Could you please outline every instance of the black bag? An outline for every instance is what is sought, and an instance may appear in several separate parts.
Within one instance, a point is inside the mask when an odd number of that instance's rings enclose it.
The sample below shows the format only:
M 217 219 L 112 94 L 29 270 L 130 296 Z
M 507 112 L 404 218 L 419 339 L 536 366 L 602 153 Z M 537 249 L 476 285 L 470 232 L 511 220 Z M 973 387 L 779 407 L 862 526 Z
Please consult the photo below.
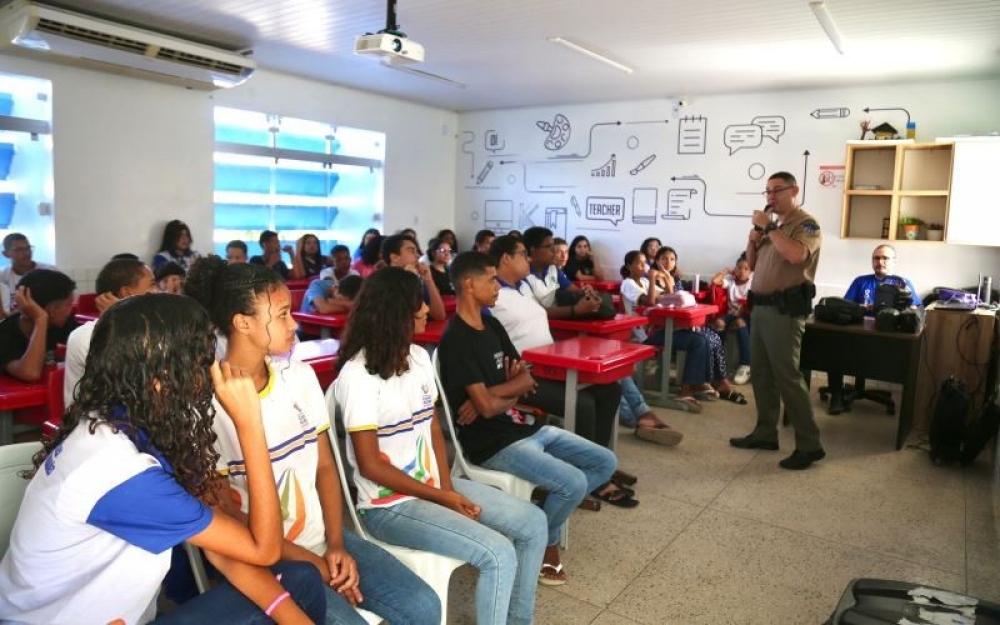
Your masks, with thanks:
M 905 617 L 910 622 L 928 622 L 918 618 L 919 610 L 923 609 L 939 617 L 944 617 L 955 613 L 936 601 L 918 605 L 909 593 L 920 587 L 936 589 L 925 585 L 892 580 L 862 578 L 851 581 L 845 590 L 834 612 L 824 625 L 890 625 L 898 623 Z M 997 625 L 1000 621 L 1000 605 L 991 601 L 979 599 L 974 609 L 974 622 L 978 625 Z
M 987 444 L 997 433 L 1000 426 L 1000 409 L 992 397 L 985 402 L 978 418 L 969 423 L 965 430 L 962 444 L 961 461 L 963 465 L 971 464 Z
M 839 297 L 823 297 L 815 307 L 814 316 L 817 321 L 842 325 L 847 325 L 863 322 L 864 308 L 856 302 Z
M 585 320 L 592 319 L 607 320 L 612 319 L 616 316 L 617 312 L 614 307 L 610 293 L 602 292 L 597 293 L 601 300 L 600 308 L 595 313 L 583 314 L 579 315 L 575 318 Z M 560 306 L 569 306 L 575 304 L 584 297 L 585 292 L 579 289 L 575 290 L 561 289 L 556 292 L 556 304 Z
M 930 458 L 936 464 L 948 463 L 961 461 L 963 457 L 962 449 L 966 430 L 965 422 L 970 402 L 970 397 L 964 382 L 950 376 L 941 386 L 930 426 Z

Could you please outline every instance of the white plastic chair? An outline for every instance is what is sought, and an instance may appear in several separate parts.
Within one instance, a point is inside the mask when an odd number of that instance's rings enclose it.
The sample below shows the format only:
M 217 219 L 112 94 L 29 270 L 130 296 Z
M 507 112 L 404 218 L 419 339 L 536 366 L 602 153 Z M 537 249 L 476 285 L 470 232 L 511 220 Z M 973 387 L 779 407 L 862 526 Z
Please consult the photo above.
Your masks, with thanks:
M 444 417 L 455 451 L 455 461 L 451 471 L 452 477 L 464 477 L 472 481 L 494 487 L 515 497 L 527 501 L 531 501 L 531 496 L 537 485 L 529 481 L 509 473 L 489 469 L 473 464 L 466 459 L 457 434 L 444 387 L 440 378 L 440 364 L 438 356 L 439 350 L 435 350 L 432 358 L 435 379 L 444 412 Z M 560 544 L 563 549 L 568 549 L 569 537 L 567 520 L 561 531 Z
M 33 467 L 32 458 L 42 447 L 41 443 L 37 442 L 0 445 L 0 559 L 4 556 L 9 546 L 10 535 L 29 481 L 21 477 L 20 472 Z
M 348 474 L 335 436 L 331 435 L 329 439 L 339 475 L 341 486 L 350 516 L 360 537 L 381 547 L 399 560 L 433 589 L 439 597 L 441 605 L 441 624 L 446 625 L 447 621 L 448 588 L 451 576 L 455 569 L 466 564 L 464 561 L 431 552 L 417 550 L 380 541 L 366 533 L 359 519 L 355 504 L 350 495 Z M 340 404 L 335 402 L 335 411 L 330 420 L 336 421 L 340 413 Z

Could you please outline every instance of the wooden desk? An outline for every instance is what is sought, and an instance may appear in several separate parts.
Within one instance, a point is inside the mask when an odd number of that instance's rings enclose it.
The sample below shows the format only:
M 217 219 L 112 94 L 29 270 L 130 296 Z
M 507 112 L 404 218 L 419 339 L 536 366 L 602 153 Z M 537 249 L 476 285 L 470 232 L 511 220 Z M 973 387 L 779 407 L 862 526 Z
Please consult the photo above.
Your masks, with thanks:
M 631 330 L 648 324 L 649 320 L 643 316 L 619 314 L 609 320 L 549 319 L 549 327 L 553 332 L 553 337 L 557 340 L 561 340 L 575 336 L 591 335 L 611 339 L 626 341 L 630 339 Z
M 606 292 L 615 294 L 620 292 L 621 280 L 601 280 L 597 281 L 576 281 L 574 284 L 580 287 L 589 286 L 599 292 Z
M 548 345 L 526 350 L 521 354 L 522 358 L 533 365 L 532 374 L 540 378 L 559 380 L 565 380 L 565 403 L 564 426 L 567 431 L 575 432 L 575 415 L 577 394 L 585 385 L 611 383 L 632 375 L 636 364 L 655 355 L 655 350 L 649 346 L 589 336 L 581 336 Z
M 47 384 L 45 380 L 34 383 L 27 383 L 6 375 L 0 375 L 0 445 L 13 443 L 13 432 L 14 410 L 43 407 L 48 403 Z
M 424 332 L 414 334 L 412 339 L 414 343 L 426 346 L 439 344 L 446 328 L 451 318 L 438 321 L 428 319 Z
M 648 307 L 640 310 L 647 316 L 651 325 L 663 328 L 664 342 L 660 352 L 660 385 L 658 393 L 640 386 L 648 402 L 654 405 L 684 411 L 690 411 L 691 407 L 690 403 L 670 397 L 670 376 L 673 346 L 672 346 L 674 330 L 695 328 L 703 326 L 718 312 L 718 307 L 711 305 L 698 304 L 694 306 L 678 308 L 664 307 Z M 684 373 L 678 370 L 678 380 L 682 379 Z
M 349 314 L 335 314 L 327 315 L 315 313 L 292 312 L 292 316 L 300 324 L 300 330 L 307 334 L 319 334 L 322 339 L 326 339 L 339 336 L 340 331 L 346 326 Z
M 874 331 L 874 318 L 865 318 L 864 323 L 845 326 L 818 322 L 811 319 L 806 323 L 800 355 L 800 367 L 808 384 L 813 370 L 835 371 L 848 375 L 856 375 L 869 379 L 903 384 L 902 403 L 898 416 L 896 440 L 896 450 L 901 449 L 912 427 L 918 367 L 921 359 L 921 334 Z

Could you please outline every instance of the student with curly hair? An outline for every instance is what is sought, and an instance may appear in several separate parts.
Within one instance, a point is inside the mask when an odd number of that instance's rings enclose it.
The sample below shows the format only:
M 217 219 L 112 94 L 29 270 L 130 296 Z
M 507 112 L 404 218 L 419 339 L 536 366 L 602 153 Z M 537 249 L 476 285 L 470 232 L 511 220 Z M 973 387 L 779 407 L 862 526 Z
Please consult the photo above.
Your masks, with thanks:
M 312 563 L 327 583 L 327 623 L 364 623 L 354 606 L 360 606 L 394 623 L 420 623 L 429 625 L 440 622 L 440 602 L 432 589 L 384 550 L 343 530 L 341 489 L 328 437 L 330 424 L 322 391 L 310 365 L 280 357 L 291 351 L 297 326 L 291 315 L 291 294 L 277 273 L 256 265 L 229 265 L 219 257 L 209 256 L 196 262 L 189 275 L 186 291 L 204 304 L 216 329 L 228 338 L 224 361 L 250 378 L 259 396 L 265 436 L 282 505 L 283 528 L 282 559 Z M 234 503 L 228 511 L 239 519 L 254 502 L 248 490 L 244 456 L 234 420 L 223 406 L 216 402 L 217 468 L 223 479 L 216 480 L 216 487 L 226 492 L 219 499 Z
M 326 393 L 331 413 L 337 402 L 343 409 L 345 427 L 349 433 L 348 458 L 353 466 L 364 528 L 381 541 L 445 555 L 468 562 L 479 568 L 475 599 L 478 625 L 532 622 L 537 582 L 548 534 L 545 513 L 529 502 L 517 499 L 489 486 L 450 476 L 444 439 L 434 406 L 438 396 L 431 360 L 424 349 L 412 343 L 413 334 L 424 330 L 428 313 L 418 276 L 404 269 L 390 266 L 367 277 L 341 342 L 339 361 L 344 365 L 335 384 Z
M 295 563 L 272 565 L 280 555 L 281 523 L 277 494 L 271 474 L 258 401 L 250 380 L 228 367 L 213 362 L 214 340 L 208 316 L 194 300 L 171 295 L 153 294 L 124 299 L 102 315 L 95 328 L 85 373 L 59 430 L 34 457 L 34 469 L 11 534 L 10 547 L 0 564 L 0 621 L 44 623 L 147 623 L 155 614 L 157 592 L 169 566 L 171 548 L 185 541 L 201 548 L 229 581 L 176 608 L 166 619 L 177 622 L 271 622 L 304 623 L 323 615 L 326 603 L 315 568 Z M 232 417 L 246 460 L 245 470 L 252 502 L 245 525 L 218 511 L 209 486 L 215 469 L 213 392 Z
M 316 277 L 330 263 L 328 258 L 322 254 L 318 237 L 313 234 L 305 234 L 300 237 L 296 244 L 296 251 L 293 257 L 293 265 L 290 271 L 289 279 L 298 279 Z

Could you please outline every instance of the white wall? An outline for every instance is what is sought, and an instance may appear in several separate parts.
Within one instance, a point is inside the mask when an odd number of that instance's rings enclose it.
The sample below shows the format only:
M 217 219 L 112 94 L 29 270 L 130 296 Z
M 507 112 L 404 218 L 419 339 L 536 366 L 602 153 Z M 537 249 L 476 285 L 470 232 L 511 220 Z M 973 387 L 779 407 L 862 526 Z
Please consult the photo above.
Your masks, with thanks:
M 471 112 L 460 115 L 457 169 L 458 180 L 456 221 L 463 242 L 486 225 L 486 213 L 495 209 L 517 229 L 540 224 L 569 235 L 587 234 L 606 269 L 616 275 L 625 252 L 637 248 L 644 237 L 655 236 L 677 249 L 684 272 L 708 274 L 731 264 L 745 246 L 750 211 L 763 205 L 762 191 L 768 175 L 784 169 L 792 172 L 804 187 L 804 205 L 821 223 L 825 237 L 817 280 L 822 294 L 841 294 L 855 275 L 869 271 L 869 258 L 876 241 L 840 239 L 843 186 L 825 187 L 819 183 L 820 165 L 844 165 L 846 141 L 860 138 L 859 120 L 869 118 L 875 126 L 886 120 L 903 133 L 907 116 L 900 110 L 864 113 L 863 108 L 905 107 L 917 123 L 918 141 L 942 136 L 1000 130 L 1000 80 L 969 81 L 694 97 L 675 117 L 672 101 L 644 101 Z M 1000 249 L 921 242 L 898 242 L 898 271 L 912 278 L 921 293 L 936 285 L 974 284 L 980 270 L 1000 275 Z M 587 209 L 587 198 L 621 198 L 624 211 L 616 220 L 596 219 Z M 549 134 L 537 122 L 552 124 L 560 113 L 570 125 L 568 143 L 543 145 Z M 682 122 L 691 126 L 690 147 L 681 148 L 678 133 Z M 487 149 L 488 131 L 495 131 L 503 149 Z M 741 132 L 745 134 L 745 147 L 732 151 Z M 587 156 L 581 160 L 552 158 L 572 154 Z M 771 132 L 762 134 L 751 122 L 765 126 Z M 610 175 L 611 154 L 615 155 L 615 176 Z M 841 108 L 849 109 L 849 116 L 839 117 Z M 655 153 L 644 169 L 637 168 Z
M 208 93 L 51 63 L 0 55 L 0 71 L 50 79 L 53 83 L 55 262 L 77 278 L 81 290 L 90 290 L 95 273 L 113 253 L 128 251 L 151 257 L 160 242 L 163 225 L 171 219 L 182 219 L 192 227 L 196 249 L 211 249 L 213 170 L 213 107 L 217 104 L 381 131 L 387 134 L 385 173 L 385 230 L 415 226 L 423 239 L 454 221 L 456 113 L 262 70 L 246 84 L 230 91 Z

